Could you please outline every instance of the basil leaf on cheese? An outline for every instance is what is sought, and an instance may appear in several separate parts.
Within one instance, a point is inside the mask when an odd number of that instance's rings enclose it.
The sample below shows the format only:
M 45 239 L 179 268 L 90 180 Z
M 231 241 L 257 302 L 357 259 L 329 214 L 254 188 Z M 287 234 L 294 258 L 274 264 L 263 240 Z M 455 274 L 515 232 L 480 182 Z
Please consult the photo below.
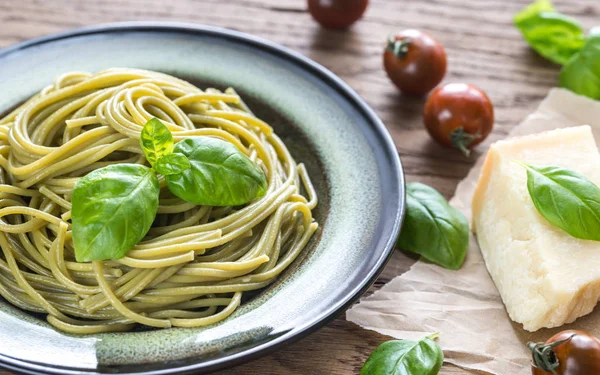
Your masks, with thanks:
M 397 245 L 402 249 L 419 254 L 428 260 L 449 269 L 459 269 L 463 264 L 468 247 L 469 239 L 469 226 L 468 222 L 462 213 L 450 205 L 435 189 L 420 183 L 408 183 L 406 189 L 406 213 L 401 233 Z
M 536 208 L 541 215 L 552 224 L 562 229 L 574 237 L 579 239 L 600 241 L 600 188 L 578 172 L 555 166 L 537 166 L 522 164 L 527 170 L 527 188 L 530 196 Z

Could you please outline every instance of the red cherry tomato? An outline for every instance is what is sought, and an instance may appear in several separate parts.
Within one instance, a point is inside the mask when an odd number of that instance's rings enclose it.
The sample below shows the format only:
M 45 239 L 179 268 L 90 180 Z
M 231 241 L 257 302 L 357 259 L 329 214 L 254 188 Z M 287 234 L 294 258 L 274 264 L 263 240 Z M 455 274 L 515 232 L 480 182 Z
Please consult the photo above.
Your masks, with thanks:
M 423 95 L 427 93 L 440 83 L 446 73 L 447 61 L 445 50 L 442 45 L 429 35 L 418 30 L 408 29 L 390 36 L 383 57 L 384 67 L 390 79 L 403 93 L 410 95 Z
M 535 344 L 530 342 L 529 346 L 533 354 L 532 375 L 585 375 L 600 374 L 600 340 L 584 331 L 570 330 L 560 332 L 552 337 L 544 343 Z
M 468 155 L 470 149 L 484 140 L 491 132 L 494 122 L 494 113 L 493 106 L 488 96 L 480 89 L 472 85 L 459 83 L 452 83 L 436 88 L 429 97 L 426 103 L 424 113 L 424 123 L 430 135 L 437 141 L 443 145 L 456 148 Z
M 343 29 L 348 27 L 361 18 L 368 5 L 369 0 L 308 0 L 308 9 L 314 19 L 324 27 L 330 29 Z

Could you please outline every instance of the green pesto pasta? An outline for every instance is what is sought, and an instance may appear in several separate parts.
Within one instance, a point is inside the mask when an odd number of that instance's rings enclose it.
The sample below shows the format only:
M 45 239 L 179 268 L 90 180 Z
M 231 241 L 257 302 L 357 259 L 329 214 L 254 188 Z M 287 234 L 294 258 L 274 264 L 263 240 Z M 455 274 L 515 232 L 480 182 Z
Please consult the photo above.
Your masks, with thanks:
M 80 334 L 131 330 L 137 324 L 155 327 L 196 327 L 216 323 L 228 317 L 240 305 L 243 293 L 268 286 L 302 251 L 318 227 L 312 216 L 317 197 L 304 165 L 297 164 L 270 126 L 256 117 L 233 90 L 200 89 L 180 79 L 156 72 L 132 69 L 111 69 L 95 74 L 78 72 L 66 73 L 0 121 L 0 296 L 23 310 L 47 314 L 47 321 L 59 330 Z M 116 163 L 148 164 L 138 143 L 142 126 L 153 117 L 159 118 L 172 131 L 175 142 L 191 136 L 212 136 L 230 142 L 260 167 L 268 178 L 268 190 L 264 196 L 241 207 L 198 206 L 175 197 L 166 189 L 164 178 L 160 178 L 161 193 L 157 217 L 147 236 L 120 260 L 84 263 L 75 262 L 71 228 L 71 197 L 74 184 L 91 171 Z

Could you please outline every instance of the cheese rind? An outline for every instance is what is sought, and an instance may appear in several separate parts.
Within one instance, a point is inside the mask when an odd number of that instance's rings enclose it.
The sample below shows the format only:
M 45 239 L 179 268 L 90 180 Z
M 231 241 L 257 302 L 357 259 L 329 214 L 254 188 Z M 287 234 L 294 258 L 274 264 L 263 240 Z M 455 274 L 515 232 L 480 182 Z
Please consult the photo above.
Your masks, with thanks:
M 472 205 L 473 227 L 488 270 L 496 285 L 512 320 L 519 323 L 528 331 L 561 326 L 591 312 L 600 298 L 600 242 L 576 239 L 543 218 L 536 209 L 527 190 L 526 169 L 514 161 L 537 165 L 553 165 L 578 171 L 594 183 L 600 186 L 600 157 L 589 125 L 552 131 L 498 142 L 491 146 L 485 161 L 474 195 Z

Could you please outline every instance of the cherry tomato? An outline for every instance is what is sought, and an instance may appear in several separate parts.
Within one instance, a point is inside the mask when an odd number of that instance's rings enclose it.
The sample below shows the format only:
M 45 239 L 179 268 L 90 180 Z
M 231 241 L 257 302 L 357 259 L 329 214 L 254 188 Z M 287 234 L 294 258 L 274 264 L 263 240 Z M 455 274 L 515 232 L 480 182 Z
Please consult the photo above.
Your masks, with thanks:
M 447 62 L 446 54 L 442 45 L 429 35 L 418 30 L 410 29 L 395 34 L 389 37 L 387 45 L 383 55 L 383 61 L 386 72 L 394 84 L 404 93 L 410 95 L 425 95 L 441 82 L 446 72 Z
M 571 330 L 567 330 L 556 334 L 544 343 L 530 343 L 529 346 L 533 354 L 532 375 L 585 375 L 600 374 L 600 340 L 583 331 Z
M 368 0 L 308 0 L 308 7 L 309 11 L 315 20 L 320 23 L 323 27 L 330 29 L 343 29 L 348 27 L 357 21 L 364 14 L 369 2 Z
M 458 83 L 451 83 L 437 88 L 431 94 L 426 103 L 424 113 L 424 123 L 430 135 L 437 141 L 443 145 L 456 148 L 468 155 L 470 149 L 484 140 L 492 130 L 494 122 L 494 113 L 493 106 L 488 96 L 481 90 L 473 85 Z

